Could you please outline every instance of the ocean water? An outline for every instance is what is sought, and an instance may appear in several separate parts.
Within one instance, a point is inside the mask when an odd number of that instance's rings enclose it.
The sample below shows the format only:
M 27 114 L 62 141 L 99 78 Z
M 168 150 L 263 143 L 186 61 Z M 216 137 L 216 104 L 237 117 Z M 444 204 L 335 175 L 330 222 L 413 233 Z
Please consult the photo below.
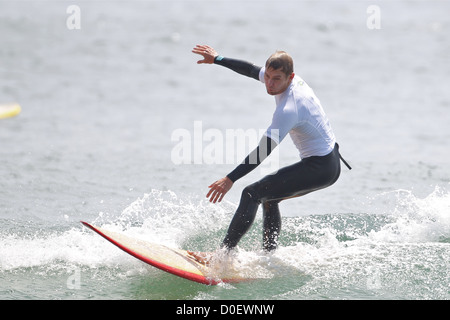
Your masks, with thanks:
M 17 102 L 23 107 L 20 116 L 0 120 L 0 300 L 70 299 L 231 300 L 369 299 L 444 300 L 450 299 L 450 175 L 448 171 L 450 42 L 449 1 L 376 1 L 376 7 L 365 1 L 76 1 L 0 1 L 0 103 Z M 215 250 L 221 242 L 239 200 L 241 189 L 264 174 L 259 168 L 237 182 L 221 204 L 210 204 L 205 197 L 209 184 L 229 172 L 236 165 L 219 156 L 211 160 L 211 132 L 225 139 L 227 130 L 262 130 L 269 125 L 274 103 L 261 84 L 220 67 L 196 64 L 198 58 L 189 51 L 198 43 L 210 44 L 225 56 L 240 58 L 262 65 L 273 50 L 284 49 L 294 57 L 296 72 L 306 80 L 320 98 L 338 139 L 343 156 L 354 167 L 350 172 L 343 166 L 341 178 L 329 189 L 281 203 L 283 223 L 279 249 L 269 256 L 261 251 L 261 213 L 237 250 L 235 260 L 256 279 L 247 283 L 205 286 L 166 274 L 129 256 L 81 225 L 80 219 L 142 239 L 194 250 Z M 298 154 L 288 138 L 279 146 L 279 167 L 298 160 Z M 185 162 L 177 164 L 178 133 L 187 134 L 192 152 Z M 71 4 L 78 6 L 80 20 L 70 8 Z M 231 151 L 215 149 L 215 155 Z

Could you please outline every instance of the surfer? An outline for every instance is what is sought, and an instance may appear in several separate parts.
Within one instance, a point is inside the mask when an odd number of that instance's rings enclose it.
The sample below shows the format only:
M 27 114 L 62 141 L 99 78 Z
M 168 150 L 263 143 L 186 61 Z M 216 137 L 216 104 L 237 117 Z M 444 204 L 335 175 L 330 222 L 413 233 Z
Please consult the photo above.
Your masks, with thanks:
M 204 57 L 197 64 L 217 64 L 264 83 L 268 94 L 274 96 L 276 105 L 271 124 L 255 149 L 229 174 L 211 184 L 206 197 L 213 203 L 220 202 L 236 181 L 255 169 L 289 133 L 300 154 L 300 161 L 280 169 L 243 189 L 239 204 L 222 244 L 222 247 L 229 250 L 234 248 L 253 223 L 258 207 L 262 203 L 263 213 L 263 250 L 270 251 L 276 249 L 281 228 L 280 201 L 301 196 L 330 186 L 336 182 L 340 174 L 340 158 L 351 169 L 339 154 L 339 147 L 328 119 L 317 97 L 304 80 L 294 73 L 293 61 L 290 55 L 283 51 L 277 51 L 268 58 L 263 68 L 245 61 L 221 56 L 209 45 L 198 45 L 191 51 Z

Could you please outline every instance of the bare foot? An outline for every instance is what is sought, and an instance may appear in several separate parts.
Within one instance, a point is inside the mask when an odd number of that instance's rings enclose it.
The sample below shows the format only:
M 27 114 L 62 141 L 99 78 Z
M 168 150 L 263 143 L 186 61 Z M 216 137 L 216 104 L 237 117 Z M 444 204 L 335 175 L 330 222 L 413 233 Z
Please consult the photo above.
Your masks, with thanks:
M 192 258 L 201 264 L 206 265 L 204 266 L 209 266 L 212 256 L 212 254 L 207 252 L 199 252 L 187 251 L 187 252 L 191 257 Z

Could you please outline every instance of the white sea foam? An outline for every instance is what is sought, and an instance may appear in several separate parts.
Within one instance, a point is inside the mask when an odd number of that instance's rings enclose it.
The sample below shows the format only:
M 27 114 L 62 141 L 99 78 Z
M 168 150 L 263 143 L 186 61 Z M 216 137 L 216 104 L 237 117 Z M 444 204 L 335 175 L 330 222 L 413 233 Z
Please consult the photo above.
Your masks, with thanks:
M 448 241 L 450 234 L 450 193 L 442 188 L 436 188 L 432 193 L 424 198 L 420 198 L 416 196 L 410 190 L 399 190 L 381 195 L 386 198 L 390 198 L 391 195 L 395 195 L 394 199 L 395 203 L 392 204 L 393 209 L 391 215 L 394 221 L 385 225 L 378 231 L 373 231 L 369 234 L 369 238 L 375 241 L 390 242 L 431 242 Z
M 437 188 L 433 193 L 424 198 L 417 198 L 412 192 L 404 190 L 395 191 L 397 201 L 394 205 L 389 221 L 373 230 L 361 231 L 356 235 L 355 226 L 332 225 L 338 221 L 344 221 L 347 216 L 319 216 L 289 219 L 285 221 L 282 235 L 293 239 L 285 248 L 281 248 L 275 255 L 287 263 L 297 267 L 309 260 L 312 264 L 353 251 L 357 251 L 366 246 L 390 243 L 412 243 L 447 242 L 450 237 L 450 197 L 449 193 Z M 100 214 L 93 223 L 101 227 L 152 242 L 162 243 L 170 246 L 179 247 L 190 238 L 200 241 L 210 241 L 206 238 L 210 233 L 219 232 L 217 239 L 213 239 L 207 245 L 211 248 L 217 247 L 222 233 L 226 229 L 236 206 L 230 203 L 221 206 L 211 205 L 206 201 L 193 198 L 183 198 L 170 191 L 153 190 L 130 204 L 115 221 L 104 221 L 104 216 Z M 2 270 L 51 264 L 57 261 L 91 266 L 112 265 L 126 261 L 121 252 L 98 236 L 80 225 L 65 231 L 41 232 L 37 230 L 34 234 L 22 235 L 7 233 L 1 234 L 0 265 Z M 253 256 L 245 245 L 241 249 L 242 255 L 251 260 L 259 260 L 260 256 Z M 346 232 L 346 226 L 355 239 L 341 242 L 338 235 Z M 260 230 L 254 230 L 249 236 L 252 242 L 259 243 Z M 361 213 L 358 224 L 370 224 L 374 216 L 367 216 L 367 221 L 363 221 L 365 215 Z M 255 229 L 260 228 L 260 216 L 256 222 Z M 385 198 L 391 198 L 392 194 L 388 193 Z M 259 245 L 251 245 L 255 248 Z

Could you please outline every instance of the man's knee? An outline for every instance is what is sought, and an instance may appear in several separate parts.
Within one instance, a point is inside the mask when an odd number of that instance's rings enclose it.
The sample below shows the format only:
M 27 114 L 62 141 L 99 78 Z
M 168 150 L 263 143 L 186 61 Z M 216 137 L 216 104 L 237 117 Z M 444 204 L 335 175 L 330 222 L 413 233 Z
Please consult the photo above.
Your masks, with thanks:
M 261 200 L 259 195 L 255 189 L 254 185 L 253 184 L 244 188 L 242 192 L 242 197 L 248 197 L 250 200 L 255 202 L 259 204 L 261 203 Z

